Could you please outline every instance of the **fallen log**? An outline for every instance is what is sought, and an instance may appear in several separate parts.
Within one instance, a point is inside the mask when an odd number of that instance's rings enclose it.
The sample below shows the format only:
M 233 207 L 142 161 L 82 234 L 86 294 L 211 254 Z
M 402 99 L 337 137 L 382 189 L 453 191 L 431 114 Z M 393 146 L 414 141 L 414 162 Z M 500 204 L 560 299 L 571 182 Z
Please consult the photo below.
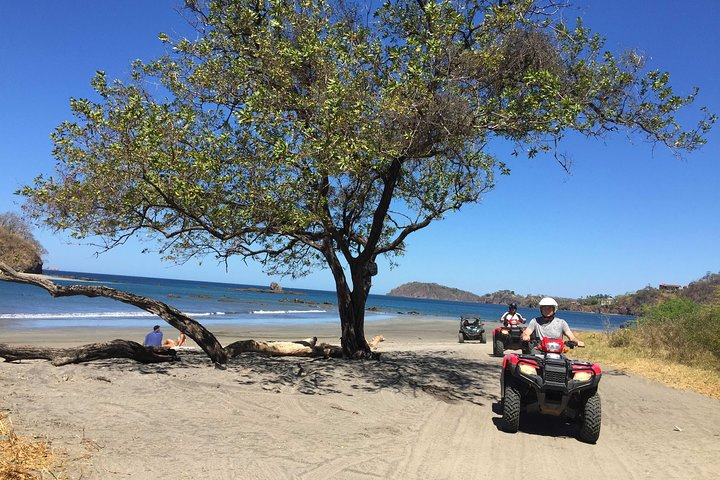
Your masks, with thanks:
M 339 346 L 323 343 L 318 344 L 316 336 L 312 338 L 293 342 L 285 341 L 269 341 L 243 340 L 232 343 L 225 347 L 228 357 L 233 358 L 243 353 L 257 353 L 269 356 L 299 356 L 310 357 L 343 358 L 342 348 Z M 384 337 L 378 335 L 368 342 L 371 349 L 375 349 L 379 343 L 383 341 Z
M 116 358 L 128 358 L 146 364 L 152 363 L 171 362 L 177 360 L 177 352 L 173 349 L 157 347 L 146 347 L 132 341 L 118 339 L 113 341 L 88 344 L 77 347 L 59 348 L 24 346 L 12 346 L 5 344 L 0 344 L 0 357 L 4 358 L 6 363 L 20 360 L 39 359 L 50 360 L 53 365 L 57 366 Z
M 134 341 L 117 339 L 112 341 L 88 344 L 77 347 L 58 348 L 46 347 L 0 345 L 0 358 L 4 358 L 5 362 L 36 359 L 48 360 L 56 366 L 117 358 L 127 358 L 145 364 L 177 361 L 178 357 L 176 348 L 146 347 Z M 243 353 L 257 353 L 270 356 L 298 356 L 309 357 L 342 358 L 342 347 L 325 343 L 317 344 L 317 337 L 293 342 L 283 341 L 266 341 L 244 340 L 235 342 L 224 348 L 229 358 L 233 358 Z M 385 338 L 378 335 L 368 343 L 374 350 Z

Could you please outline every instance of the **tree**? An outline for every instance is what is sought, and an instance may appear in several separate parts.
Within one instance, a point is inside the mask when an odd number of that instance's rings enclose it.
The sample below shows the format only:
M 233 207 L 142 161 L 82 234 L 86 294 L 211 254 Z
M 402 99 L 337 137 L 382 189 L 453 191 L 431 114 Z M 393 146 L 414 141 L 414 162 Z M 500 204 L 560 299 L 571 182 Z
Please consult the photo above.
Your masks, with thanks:
M 212 254 L 222 262 L 233 256 L 259 261 L 268 273 L 299 277 L 318 267 L 328 267 L 335 280 L 345 356 L 358 357 L 370 351 L 364 333 L 364 311 L 376 257 L 401 255 L 408 236 L 493 189 L 496 174 L 510 173 L 506 163 L 494 157 L 488 144 L 495 139 L 508 139 L 530 155 L 553 150 L 568 130 L 595 137 L 623 128 L 681 153 L 698 148 L 715 118 L 705 112 L 695 129 L 683 130 L 675 120 L 677 110 L 693 102 L 695 94 L 683 98 L 674 94 L 666 72 L 644 72 L 644 59 L 632 51 L 618 56 L 603 51 L 603 41 L 581 23 L 568 28 L 558 5 L 524 0 L 388 0 L 377 8 L 340 0 L 187 0 L 186 4 L 198 33 L 197 39 L 160 37 L 171 53 L 148 63 L 135 62 L 128 82 L 109 81 L 102 71 L 91 81 L 100 99 L 70 99 L 75 120 L 62 123 L 53 134 L 58 178 L 38 177 L 33 185 L 22 188 L 30 214 L 54 228 L 70 230 L 76 238 L 98 237 L 102 248 L 115 248 L 141 232 L 151 234 L 165 259 L 181 262 Z M 565 158 L 555 154 L 565 169 Z

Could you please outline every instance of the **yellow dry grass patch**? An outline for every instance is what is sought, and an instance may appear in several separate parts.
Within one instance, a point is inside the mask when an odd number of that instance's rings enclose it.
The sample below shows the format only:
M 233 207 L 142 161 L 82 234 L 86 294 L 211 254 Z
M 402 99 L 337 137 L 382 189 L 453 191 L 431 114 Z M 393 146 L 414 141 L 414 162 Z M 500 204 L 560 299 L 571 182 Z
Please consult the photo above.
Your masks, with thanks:
M 653 352 L 625 346 L 611 348 L 608 334 L 602 333 L 582 333 L 581 338 L 586 344 L 586 348 L 574 351 L 574 355 L 600 364 L 604 367 L 622 370 L 626 372 L 642 376 L 677 389 L 690 390 L 713 398 L 720 399 L 720 378 L 716 369 L 709 363 L 705 369 L 702 365 L 690 366 L 669 360 L 662 352 Z
M 58 479 L 65 478 L 62 472 L 59 458 L 55 455 L 47 442 L 30 440 L 18 436 L 15 432 L 9 419 L 5 417 L 0 417 L 0 480 L 13 480 Z

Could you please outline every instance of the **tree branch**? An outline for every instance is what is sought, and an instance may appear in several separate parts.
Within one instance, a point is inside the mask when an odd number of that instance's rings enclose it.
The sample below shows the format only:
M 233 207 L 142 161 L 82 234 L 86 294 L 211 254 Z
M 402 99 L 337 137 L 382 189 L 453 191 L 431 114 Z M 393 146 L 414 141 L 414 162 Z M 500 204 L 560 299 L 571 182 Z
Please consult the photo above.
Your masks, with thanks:
M 162 302 L 154 300 L 127 292 L 121 291 L 104 286 L 94 285 L 75 285 L 63 286 L 41 277 L 17 272 L 0 260 L 0 281 L 6 281 L 34 285 L 46 290 L 54 297 L 72 296 L 105 297 L 135 306 L 158 316 L 196 342 L 216 364 L 223 365 L 227 363 L 227 355 L 222 346 L 211 332 L 199 323 L 173 307 Z

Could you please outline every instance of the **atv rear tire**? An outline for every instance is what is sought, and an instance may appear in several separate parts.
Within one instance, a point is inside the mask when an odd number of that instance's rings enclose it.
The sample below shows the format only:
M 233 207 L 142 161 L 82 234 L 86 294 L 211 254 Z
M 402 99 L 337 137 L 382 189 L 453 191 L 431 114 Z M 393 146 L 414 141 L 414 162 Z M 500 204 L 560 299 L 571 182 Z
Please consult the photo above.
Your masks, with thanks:
M 584 407 L 581 428 L 579 434 L 579 440 L 584 442 L 593 444 L 596 443 L 599 437 L 601 425 L 601 401 L 597 392 L 588 399 Z
M 500 340 L 494 340 L 493 347 L 493 354 L 496 356 L 500 357 L 504 356 L 504 345 L 502 341 Z
M 503 419 L 505 432 L 514 433 L 518 431 L 519 427 L 521 404 L 521 397 L 519 391 L 514 387 L 510 386 L 505 389 L 503 403 Z
M 482 332 L 480 338 L 480 342 L 482 343 L 486 343 L 486 341 L 487 341 L 485 332 Z
M 459 333 L 458 336 L 458 342 L 460 343 L 464 343 L 464 337 L 463 333 Z

